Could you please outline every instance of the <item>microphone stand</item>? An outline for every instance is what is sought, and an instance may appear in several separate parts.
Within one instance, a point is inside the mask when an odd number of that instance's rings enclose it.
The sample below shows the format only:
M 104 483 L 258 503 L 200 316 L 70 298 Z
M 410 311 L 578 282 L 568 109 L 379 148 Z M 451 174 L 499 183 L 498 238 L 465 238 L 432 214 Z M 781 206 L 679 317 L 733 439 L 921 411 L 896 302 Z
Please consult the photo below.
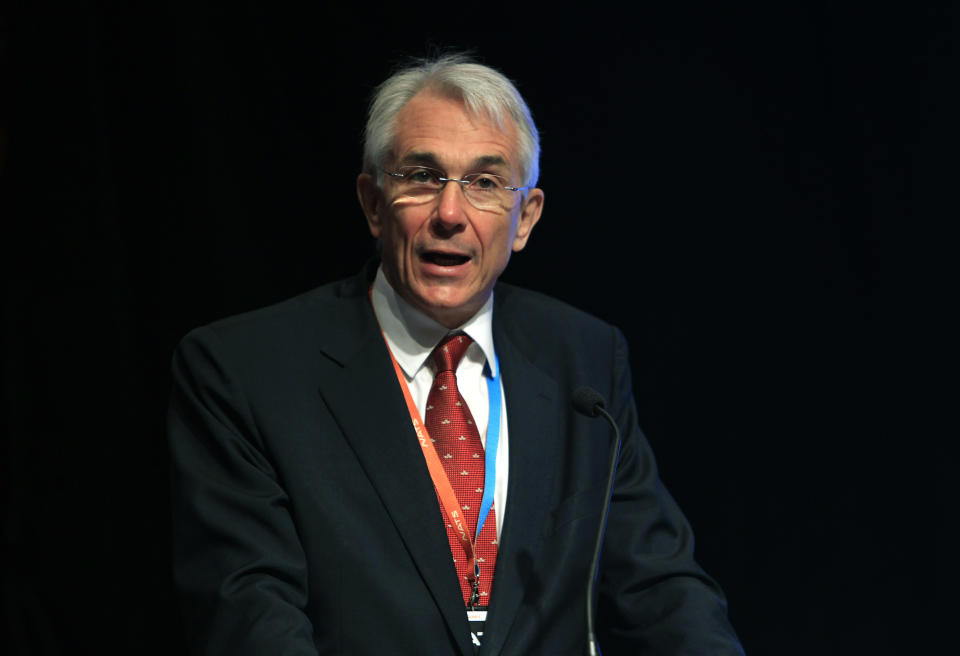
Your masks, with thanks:
M 581 413 L 589 417 L 604 416 L 614 431 L 615 439 L 611 444 L 610 451 L 607 482 L 604 497 L 605 501 L 600 523 L 598 527 L 587 587 L 586 601 L 587 651 L 588 656 L 600 656 L 600 650 L 595 636 L 594 607 L 593 600 L 595 583 L 612 493 L 621 441 L 620 431 L 611 415 L 605 410 L 602 396 L 590 388 L 581 387 L 574 392 L 574 406 Z

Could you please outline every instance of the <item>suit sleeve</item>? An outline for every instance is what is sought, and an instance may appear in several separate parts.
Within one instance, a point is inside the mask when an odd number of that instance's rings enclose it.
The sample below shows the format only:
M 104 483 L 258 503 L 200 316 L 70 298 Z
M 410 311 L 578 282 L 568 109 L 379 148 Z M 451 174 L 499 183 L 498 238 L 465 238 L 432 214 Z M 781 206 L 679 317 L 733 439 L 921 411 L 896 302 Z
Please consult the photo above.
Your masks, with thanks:
M 633 395 L 626 343 L 619 331 L 615 331 L 611 411 L 622 432 L 623 440 L 601 563 L 598 606 L 598 638 L 605 654 L 626 654 L 738 656 L 744 652 L 727 617 L 725 597 L 719 587 L 693 560 L 693 533 L 681 511 L 659 480 L 652 451 L 639 427 Z
M 174 357 L 172 394 L 168 417 L 168 436 L 171 449 L 174 545 L 174 579 L 180 595 L 188 642 L 194 654 L 246 655 L 278 654 L 304 656 L 316 654 L 312 626 L 304 611 L 307 600 L 306 560 L 290 512 L 288 496 L 277 478 L 240 381 L 214 331 L 201 328 L 184 338 Z

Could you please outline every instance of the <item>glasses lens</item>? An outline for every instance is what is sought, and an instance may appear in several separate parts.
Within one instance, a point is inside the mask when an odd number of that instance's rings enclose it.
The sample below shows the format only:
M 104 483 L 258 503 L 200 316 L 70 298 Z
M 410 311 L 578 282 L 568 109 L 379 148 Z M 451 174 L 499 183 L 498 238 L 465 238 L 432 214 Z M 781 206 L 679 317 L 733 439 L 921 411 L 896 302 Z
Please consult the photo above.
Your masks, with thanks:
M 468 183 L 464 189 L 468 199 L 473 205 L 481 209 L 488 209 L 506 207 L 510 205 L 512 192 L 505 189 L 506 183 L 505 179 L 499 176 L 491 174 L 469 174 L 463 178 Z
M 408 166 L 398 169 L 399 177 L 395 177 L 399 192 L 403 195 L 419 201 L 426 201 L 436 195 L 444 184 L 439 180 L 442 176 L 441 172 L 425 167 Z

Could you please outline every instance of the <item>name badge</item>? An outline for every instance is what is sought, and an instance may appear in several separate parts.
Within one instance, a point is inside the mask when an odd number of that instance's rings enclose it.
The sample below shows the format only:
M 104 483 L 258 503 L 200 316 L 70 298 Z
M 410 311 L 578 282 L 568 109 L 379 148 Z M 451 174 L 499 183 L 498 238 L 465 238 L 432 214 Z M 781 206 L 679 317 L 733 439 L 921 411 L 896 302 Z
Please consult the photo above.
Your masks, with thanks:
M 471 634 L 471 641 L 475 649 L 475 653 L 481 644 L 484 632 L 484 626 L 487 616 L 487 610 L 467 610 L 467 617 Z

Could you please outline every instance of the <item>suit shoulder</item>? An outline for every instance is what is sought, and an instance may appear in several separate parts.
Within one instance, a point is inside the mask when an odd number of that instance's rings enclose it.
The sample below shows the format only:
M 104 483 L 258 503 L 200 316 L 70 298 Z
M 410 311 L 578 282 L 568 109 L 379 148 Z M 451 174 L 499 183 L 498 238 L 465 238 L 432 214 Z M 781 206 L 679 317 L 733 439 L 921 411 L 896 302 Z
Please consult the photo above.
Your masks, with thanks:
M 338 297 L 337 288 L 344 281 L 339 281 L 320 286 L 311 290 L 266 306 L 222 318 L 210 323 L 203 327 L 218 333 L 236 330 L 243 330 L 244 326 L 254 326 L 258 324 L 269 324 L 274 322 L 287 320 L 290 316 L 304 312 L 309 312 L 318 307 L 328 304 Z
M 362 314 L 369 304 L 365 293 L 355 279 L 351 278 L 326 284 L 309 291 L 271 305 L 220 319 L 194 329 L 185 336 L 181 344 L 196 341 L 203 342 L 213 338 L 229 350 L 244 352 L 257 351 L 265 349 L 285 351 L 289 347 L 316 342 L 320 335 L 338 331 L 336 326 L 351 313 Z
M 628 368 L 628 349 L 622 333 L 613 325 L 571 305 L 541 293 L 505 285 L 498 285 L 495 291 L 494 334 L 499 356 L 502 348 L 504 353 L 520 353 L 524 359 L 549 376 L 564 390 L 571 390 L 583 384 L 592 387 L 609 399 L 613 398 L 616 382 Z
M 595 332 L 608 334 L 617 330 L 612 324 L 558 299 L 536 291 L 501 283 L 495 288 L 495 310 L 500 311 L 509 316 L 523 316 L 524 320 L 536 324 L 543 323 L 563 328 L 563 331 L 574 330 L 591 333 Z

